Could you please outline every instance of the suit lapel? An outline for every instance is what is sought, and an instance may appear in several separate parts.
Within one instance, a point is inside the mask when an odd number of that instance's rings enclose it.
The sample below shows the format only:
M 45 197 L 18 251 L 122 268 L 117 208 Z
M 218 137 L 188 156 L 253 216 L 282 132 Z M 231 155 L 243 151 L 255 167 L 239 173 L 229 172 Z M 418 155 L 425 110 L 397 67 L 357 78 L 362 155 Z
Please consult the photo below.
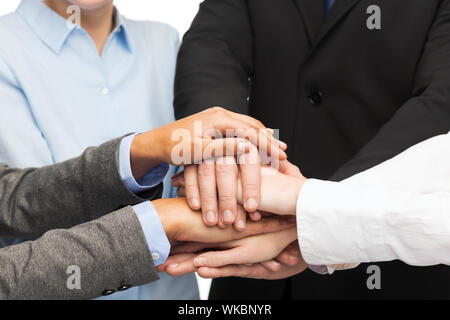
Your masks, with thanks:
M 345 17 L 345 16 L 360 0 L 336 0 L 336 1 L 327 16 L 320 28 L 318 33 L 313 43 L 313 49 L 322 41 L 327 34 L 331 32 L 338 22 Z
M 324 15 L 324 0 L 294 0 L 300 13 L 301 19 L 303 22 L 307 31 L 310 42 L 313 48 L 314 49 L 335 26 L 360 0 L 337 0 L 326 17 Z
M 310 43 L 313 44 L 317 34 L 320 28 L 323 21 L 324 15 L 324 0 L 294 0 L 306 29 Z

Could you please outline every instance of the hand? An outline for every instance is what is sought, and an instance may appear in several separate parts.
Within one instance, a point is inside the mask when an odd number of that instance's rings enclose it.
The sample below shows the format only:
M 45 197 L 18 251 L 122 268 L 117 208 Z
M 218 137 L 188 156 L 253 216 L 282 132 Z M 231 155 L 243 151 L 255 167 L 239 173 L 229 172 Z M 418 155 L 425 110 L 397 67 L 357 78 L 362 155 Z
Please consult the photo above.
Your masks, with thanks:
M 287 161 L 284 161 L 282 170 L 294 175 L 285 174 L 270 167 L 261 167 L 261 200 L 258 210 L 268 212 L 280 215 L 296 215 L 296 207 L 299 194 L 304 184 L 307 180 L 301 173 L 299 169 L 291 164 Z M 242 202 L 242 191 L 238 187 L 238 202 Z M 237 186 L 241 186 L 239 182 Z
M 218 184 L 219 194 L 222 193 L 222 201 L 227 203 L 221 207 L 230 208 L 237 199 L 239 203 L 245 203 L 245 188 L 247 188 L 247 196 L 258 193 L 259 210 L 284 215 L 295 215 L 298 196 L 303 185 L 307 179 L 303 176 L 298 168 L 287 161 L 280 162 L 278 171 L 269 167 L 248 167 L 244 170 L 241 164 L 241 175 L 238 176 L 237 169 L 230 164 L 235 164 L 232 160 L 226 165 L 221 164 L 218 171 L 217 166 L 213 160 L 205 162 L 198 170 L 195 166 L 187 167 L 184 172 L 173 177 L 172 184 L 179 189 L 181 195 L 188 194 L 189 190 L 191 194 L 201 194 L 203 219 L 206 225 L 217 225 L 217 198 L 215 185 Z M 244 230 L 246 223 L 246 214 L 242 211 L 237 211 L 234 227 L 238 230 Z M 257 221 L 262 215 L 256 211 L 250 213 L 251 220 Z M 237 197 L 233 196 L 237 190 Z M 215 216 L 210 220 L 208 216 Z
M 189 273 L 197 272 L 198 268 L 194 264 L 194 259 L 200 254 L 199 251 L 213 248 L 217 245 L 213 244 L 194 242 L 190 242 L 173 246 L 171 252 L 171 256 L 169 256 L 165 263 L 157 267 L 158 272 L 165 272 L 174 277 L 185 275 Z M 297 239 L 287 247 L 274 259 L 260 263 L 265 268 L 272 273 L 281 271 L 283 266 L 281 265 L 290 266 L 297 266 L 302 260 L 300 250 Z M 255 266 L 259 264 L 246 264 L 245 267 Z
M 249 141 L 265 151 L 274 158 L 282 160 L 288 158 L 282 149 L 286 145 L 274 138 L 270 129 L 266 129 L 262 123 L 250 117 L 231 112 L 221 108 L 215 107 L 148 132 L 136 136 L 131 146 L 131 168 L 134 176 L 137 180 L 159 163 L 164 162 L 176 165 L 189 165 L 215 156 L 230 155 L 234 156 L 240 153 L 247 152 L 250 145 Z M 222 139 L 230 136 L 234 138 Z
M 179 276 L 196 271 L 203 277 L 244 276 L 254 278 L 279 279 L 300 273 L 306 269 L 307 265 L 302 259 L 297 239 L 297 232 L 295 228 L 291 228 L 283 231 L 257 236 L 249 237 L 241 240 L 215 245 L 200 243 L 190 243 L 175 247 L 172 253 L 173 255 L 162 265 L 158 267 L 158 271 L 164 271 L 173 276 Z M 220 248 L 229 250 L 213 251 L 203 253 L 199 255 L 194 253 L 209 248 Z
M 215 247 L 223 250 L 206 252 L 197 256 L 194 260 L 194 266 L 198 268 L 205 267 L 217 268 L 230 265 L 262 263 L 274 259 L 279 255 L 293 242 L 297 240 L 297 230 L 294 226 L 293 228 L 271 233 L 252 236 L 242 239 L 221 244 Z M 181 247 L 179 250 L 183 250 Z
M 171 243 L 186 241 L 208 243 L 225 242 L 253 235 L 279 231 L 291 228 L 295 225 L 295 221 L 286 218 L 278 217 L 267 217 L 258 222 L 249 223 L 244 232 L 239 232 L 231 228 L 222 230 L 216 227 L 211 228 L 204 225 L 201 215 L 197 212 L 191 210 L 183 198 L 169 199 L 156 200 L 152 202 L 159 215 L 162 224 L 168 238 Z
M 238 156 L 239 167 L 234 157 L 220 157 L 216 159 L 207 160 L 199 165 L 193 165 L 185 167 L 184 173 L 173 177 L 172 183 L 176 188 L 185 187 L 185 194 L 191 207 L 197 211 L 201 206 L 204 221 L 206 225 L 211 226 L 219 225 L 222 228 L 232 224 L 238 230 L 244 230 L 246 225 L 246 212 L 242 210 L 237 210 L 237 197 L 239 168 L 242 179 L 242 188 L 245 201 L 242 201 L 245 210 L 249 212 L 252 219 L 256 221 L 260 218 L 260 214 L 256 210 L 260 201 L 261 168 L 258 150 L 255 146 L 251 145 L 248 153 L 244 153 Z
M 197 273 L 203 278 L 210 278 L 237 277 L 256 279 L 275 280 L 288 278 L 303 272 L 308 266 L 302 259 L 300 262 L 293 266 L 287 265 L 281 265 L 279 270 L 274 272 L 269 270 L 260 264 L 252 265 L 233 265 L 217 268 L 210 268 L 206 267 L 197 269 Z

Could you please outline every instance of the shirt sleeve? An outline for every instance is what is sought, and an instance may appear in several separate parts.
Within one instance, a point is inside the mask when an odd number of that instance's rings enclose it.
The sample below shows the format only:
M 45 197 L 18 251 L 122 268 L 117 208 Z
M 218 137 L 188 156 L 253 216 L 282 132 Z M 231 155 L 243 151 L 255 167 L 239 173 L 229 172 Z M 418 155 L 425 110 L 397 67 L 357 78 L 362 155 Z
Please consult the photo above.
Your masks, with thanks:
M 134 206 L 132 206 L 139 220 L 155 265 L 156 266 L 164 263 L 167 259 L 170 252 L 171 246 L 156 210 L 150 201 L 148 201 Z
M 314 180 L 308 180 L 301 191 L 298 204 L 298 222 L 299 242 L 302 254 L 306 262 L 316 265 L 325 265 L 389 261 L 398 259 L 412 265 L 421 266 L 440 264 L 450 264 L 450 217 L 448 213 L 450 206 L 450 192 L 427 194 L 397 190 L 381 189 L 377 187 L 343 184 Z
M 306 262 L 315 265 L 326 265 L 401 260 L 412 265 L 423 266 L 439 264 L 450 264 L 450 214 L 450 191 L 448 184 L 450 177 L 450 135 L 442 135 L 422 143 L 408 150 L 402 154 L 372 169 L 339 183 L 311 179 L 306 182 L 299 195 L 297 203 L 297 216 L 300 247 Z
M 157 212 L 150 201 L 148 201 L 134 206 L 132 206 L 139 220 L 155 265 L 156 266 L 164 263 L 169 255 L 171 247 Z M 166 163 L 161 164 L 153 169 L 137 182 L 134 178 L 131 170 L 130 153 L 132 142 L 136 134 L 132 134 L 122 139 L 119 149 L 119 168 L 122 179 L 129 190 L 135 193 L 139 193 L 157 186 L 162 182 L 168 171 L 169 165 Z
M 131 166 L 130 154 L 132 142 L 136 134 L 132 134 L 122 139 L 119 151 L 119 165 L 120 175 L 125 184 L 130 191 L 134 193 L 140 193 L 155 187 L 159 185 L 164 179 L 169 169 L 169 165 L 166 163 L 162 163 L 154 168 L 138 181 L 135 180 L 132 173 Z

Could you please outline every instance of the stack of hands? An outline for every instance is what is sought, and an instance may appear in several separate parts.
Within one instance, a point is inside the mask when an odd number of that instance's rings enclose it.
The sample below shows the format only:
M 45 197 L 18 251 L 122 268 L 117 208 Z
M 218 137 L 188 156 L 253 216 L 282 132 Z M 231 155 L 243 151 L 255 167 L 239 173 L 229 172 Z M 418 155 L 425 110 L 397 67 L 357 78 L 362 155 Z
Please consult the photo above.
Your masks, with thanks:
M 300 273 L 308 267 L 301 255 L 296 224 L 296 206 L 298 195 L 305 180 L 298 168 L 288 162 L 285 151 L 288 146 L 274 137 L 274 132 L 255 119 L 218 108 L 213 108 L 162 128 L 159 136 L 165 137 L 165 156 L 161 160 L 177 165 L 184 165 L 185 171 L 172 178 L 173 185 L 178 188 L 179 198 L 154 201 L 153 204 L 160 216 L 162 223 L 172 247 L 170 256 L 163 265 L 158 266 L 158 270 L 177 277 L 194 271 L 204 278 L 211 278 L 235 276 L 251 278 L 280 279 Z M 131 164 L 137 179 L 148 170 L 148 162 L 136 160 Z M 134 145 L 150 145 L 145 133 L 136 137 Z M 153 146 L 159 145 L 157 136 L 152 132 Z M 172 144 L 167 146 L 167 136 L 172 136 Z M 139 155 L 134 154 L 132 159 L 139 159 Z M 143 148 L 133 148 L 138 152 Z M 149 159 L 144 154 L 141 159 Z
M 203 224 L 198 230 L 204 229 L 205 238 L 199 237 L 193 241 L 193 237 L 177 238 L 182 241 L 174 243 L 169 259 L 158 269 L 174 276 L 178 276 L 195 271 L 204 278 L 211 278 L 235 276 L 250 278 L 279 279 L 289 277 L 305 270 L 307 266 L 301 255 L 296 224 L 296 200 L 302 184 L 305 180 L 297 169 L 286 162 L 285 169 L 295 175 L 289 176 L 267 167 L 259 168 L 260 175 L 257 179 L 261 181 L 261 188 L 252 184 L 244 185 L 237 173 L 231 174 L 220 171 L 236 170 L 231 163 L 226 170 L 220 168 L 215 174 L 208 175 L 198 174 L 199 184 L 187 184 L 186 172 L 174 177 L 173 184 L 179 188 L 180 195 L 190 194 L 195 196 L 201 194 L 198 186 L 208 179 L 217 179 L 219 197 L 210 197 L 201 200 L 201 205 Z M 236 193 L 224 196 L 219 186 L 224 186 L 227 191 L 236 185 L 250 187 L 247 191 L 238 187 Z M 214 212 L 214 208 L 218 208 L 218 218 L 214 221 L 208 217 Z M 277 194 L 281 190 L 285 191 L 284 195 Z M 188 203 L 194 202 L 189 196 Z M 204 170 L 200 164 L 198 171 Z M 253 200 L 261 197 L 262 201 Z M 249 207 L 248 203 L 255 205 Z

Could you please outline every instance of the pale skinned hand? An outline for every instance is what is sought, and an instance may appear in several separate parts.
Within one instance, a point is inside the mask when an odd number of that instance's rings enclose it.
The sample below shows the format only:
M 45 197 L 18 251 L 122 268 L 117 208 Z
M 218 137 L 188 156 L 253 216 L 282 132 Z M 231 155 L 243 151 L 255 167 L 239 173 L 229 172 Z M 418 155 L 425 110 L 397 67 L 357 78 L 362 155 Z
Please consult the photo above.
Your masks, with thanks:
M 158 271 L 164 271 L 173 276 L 180 276 L 192 272 L 203 272 L 199 275 L 207 277 L 219 277 L 217 275 L 224 275 L 233 272 L 239 272 L 239 276 L 247 275 L 253 277 L 257 277 L 269 279 L 275 279 L 283 277 L 286 272 L 292 272 L 299 273 L 306 269 L 307 265 L 303 260 L 298 245 L 297 236 L 297 232 L 295 228 L 290 228 L 285 230 L 268 234 L 252 236 L 239 240 L 225 243 L 212 245 L 201 243 L 189 243 L 175 247 L 172 253 L 173 255 L 162 265 L 158 267 Z M 210 248 L 221 249 L 218 251 L 210 251 L 199 254 L 192 253 Z
M 214 225 L 218 224 L 208 220 L 208 212 L 213 211 L 217 209 L 217 197 L 215 185 L 217 184 L 220 192 L 220 187 L 227 191 L 222 191 L 222 202 L 228 203 L 228 207 L 232 207 L 236 200 L 240 204 L 245 204 L 245 188 L 251 185 L 250 190 L 255 184 L 259 185 L 258 208 L 263 211 L 284 215 L 290 214 L 295 216 L 297 198 L 300 190 L 306 179 L 297 167 L 293 165 L 286 160 L 279 163 L 279 171 L 266 167 L 258 167 L 257 169 L 243 172 L 241 167 L 241 173 L 239 174 L 236 167 L 230 166 L 227 169 L 222 166 L 214 174 L 214 160 L 206 161 L 203 168 L 210 166 L 210 172 L 203 172 L 198 167 L 198 173 L 195 166 L 187 167 L 185 171 L 173 177 L 172 182 L 174 186 L 178 188 L 178 195 L 186 195 L 189 189 L 194 190 L 198 187 L 197 180 L 202 187 L 200 192 L 202 199 L 202 211 L 204 220 L 206 225 Z M 237 211 L 234 227 L 238 230 L 244 230 L 246 223 L 246 213 Z M 261 218 L 261 214 L 259 211 L 249 212 L 250 217 L 254 222 Z M 187 182 L 193 178 L 195 183 Z M 224 227 L 221 224 L 219 218 L 219 226 Z M 204 201 L 209 204 L 203 205 Z M 244 155 L 248 158 L 248 153 Z M 258 178 L 251 178 L 255 176 Z M 246 180 L 247 184 L 243 182 Z
M 165 263 L 157 267 L 158 272 L 165 272 L 171 276 L 176 277 L 199 271 L 198 269 L 194 264 L 194 260 L 198 255 L 199 253 L 187 253 L 180 253 L 169 256 Z M 282 266 L 297 266 L 301 260 L 297 240 L 289 246 L 283 250 L 283 252 L 274 259 L 256 264 L 246 264 L 245 267 L 254 267 L 259 269 L 258 265 L 266 269 L 267 275 L 282 270 Z M 204 245 L 197 248 L 207 249 L 208 246 L 210 249 L 212 245 L 202 244 Z M 175 248 L 174 252 L 180 251 Z M 221 269 L 219 268 L 210 268 L 213 269 Z
M 279 168 L 290 174 L 283 174 L 271 168 L 262 167 L 262 182 L 261 186 L 262 200 L 260 204 L 260 210 L 269 211 L 282 215 L 296 215 L 296 207 L 298 195 L 304 183 L 307 179 L 303 176 L 298 168 L 286 161 L 282 161 Z M 241 272 L 253 272 L 253 276 L 258 276 L 270 278 L 273 276 L 271 272 L 277 272 L 280 270 L 299 273 L 299 269 L 291 268 L 286 268 L 300 263 L 299 268 L 303 266 L 299 248 L 296 233 L 291 233 L 291 238 L 288 237 L 280 242 L 274 241 L 283 245 L 291 243 L 275 258 L 269 259 L 260 263 L 249 262 L 248 261 L 238 267 L 234 266 L 232 269 L 227 266 L 223 267 L 226 272 L 239 270 Z M 173 254 L 160 269 L 174 276 L 196 271 L 198 270 L 194 264 L 195 252 L 210 248 L 211 246 L 200 243 L 193 243 L 175 247 L 172 254 Z M 251 242 L 255 248 L 249 256 L 261 251 L 258 246 L 264 246 L 271 241 L 264 241 L 259 243 Z M 181 191 L 183 188 L 183 179 L 178 176 L 178 181 Z M 241 202 L 242 193 L 239 187 L 237 198 Z M 206 254 L 218 255 L 223 252 L 212 252 Z M 268 256 L 262 256 L 259 260 L 264 260 Z M 283 192 L 274 192 L 274 190 L 283 190 Z M 213 271 L 218 273 L 217 266 Z M 247 254 L 243 254 L 242 257 L 247 257 Z M 282 276 L 281 273 L 274 277 Z M 247 265 L 250 263 L 254 265 L 251 266 Z M 272 236 L 268 236 L 273 241 Z M 295 240 L 291 241 L 294 236 Z
M 203 267 L 212 267 L 216 268 L 228 265 L 262 263 L 276 258 L 290 244 L 297 239 L 297 229 L 294 227 L 289 229 L 262 235 L 257 235 L 234 241 L 221 244 L 217 248 L 222 249 L 219 251 L 211 251 L 200 254 L 194 260 L 194 266 L 198 268 Z
M 229 223 L 233 223 L 234 228 L 239 231 L 245 230 L 247 222 L 247 213 L 243 206 L 237 204 L 238 182 L 238 174 L 236 164 L 233 157 L 226 158 L 221 157 L 216 161 L 211 159 L 204 162 L 203 165 L 198 166 L 198 180 L 197 179 L 197 166 L 189 166 L 185 168 L 185 171 L 176 175 L 172 179 L 172 183 L 177 189 L 178 196 L 187 197 L 188 190 L 195 190 L 198 186 L 201 194 L 203 220 L 206 225 L 211 226 L 217 225 L 221 228 L 225 228 Z M 244 171 L 248 176 L 246 185 L 248 190 L 249 181 L 255 180 L 252 176 L 256 176 L 258 181 L 250 182 L 251 187 L 255 185 L 254 183 L 260 184 L 260 166 L 256 172 L 250 172 L 254 169 L 249 164 Z M 248 213 L 253 221 L 259 221 L 261 218 L 261 213 L 257 211 Z M 231 220 L 226 220 L 226 213 L 227 209 L 234 218 Z M 195 178 L 194 185 L 198 181 L 198 185 L 193 186 L 189 178 Z M 217 202 L 222 206 L 218 211 Z M 257 194 L 258 200 L 260 190 L 258 190 Z M 217 212 L 222 212 L 218 216 Z M 219 194 L 217 196 L 217 189 Z
M 281 265 L 279 271 L 271 271 L 264 267 L 263 265 L 259 264 L 249 266 L 247 265 L 233 265 L 217 268 L 213 268 L 203 267 L 198 269 L 197 272 L 202 278 L 209 278 L 238 277 L 255 279 L 276 280 L 288 278 L 301 273 L 309 266 L 302 260 L 294 266 L 286 265 Z

